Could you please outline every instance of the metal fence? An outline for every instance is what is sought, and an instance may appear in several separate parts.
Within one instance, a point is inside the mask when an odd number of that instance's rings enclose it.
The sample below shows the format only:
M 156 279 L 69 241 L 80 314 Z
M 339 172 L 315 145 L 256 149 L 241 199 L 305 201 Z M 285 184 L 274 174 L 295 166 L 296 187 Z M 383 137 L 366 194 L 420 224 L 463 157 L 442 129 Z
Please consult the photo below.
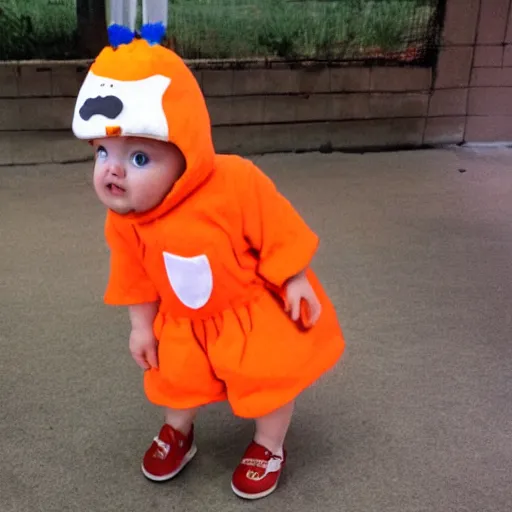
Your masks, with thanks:
M 180 53 L 191 58 L 220 58 L 277 57 L 292 60 L 369 61 L 401 62 L 430 64 L 437 50 L 444 11 L 442 0 L 255 0 L 198 0 L 191 4 L 190 0 L 174 0 L 169 32 L 172 44 Z
M 281 58 L 298 61 L 372 61 L 383 63 L 409 63 L 431 65 L 437 52 L 444 11 L 444 0 L 170 0 L 170 17 L 167 43 L 186 58 L 246 60 L 256 58 Z M 0 19 L 4 32 L 0 42 L 0 59 L 47 58 L 81 58 L 76 35 L 76 0 L 3 0 L 0 4 Z

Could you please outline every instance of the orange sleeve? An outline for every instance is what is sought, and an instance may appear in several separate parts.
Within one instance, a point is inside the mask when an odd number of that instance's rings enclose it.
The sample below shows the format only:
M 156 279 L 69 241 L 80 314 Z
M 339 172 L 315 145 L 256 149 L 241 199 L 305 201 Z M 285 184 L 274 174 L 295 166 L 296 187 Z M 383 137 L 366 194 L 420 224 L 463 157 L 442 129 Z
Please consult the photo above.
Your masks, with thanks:
M 278 191 L 272 180 L 268 177 L 256 166 L 250 164 L 251 168 L 248 177 L 244 192 L 241 197 L 243 214 L 244 235 L 252 247 L 259 255 L 258 273 L 268 282 L 280 288 L 284 285 L 285 281 L 308 267 L 319 245 L 319 238 L 309 227 L 287 199 Z
M 113 305 L 131 305 L 158 301 L 159 297 L 157 290 L 148 277 L 142 263 L 142 253 L 143 249 L 134 228 L 129 224 L 118 226 L 109 211 L 105 225 L 105 237 L 110 250 L 110 274 L 104 298 L 106 304 Z

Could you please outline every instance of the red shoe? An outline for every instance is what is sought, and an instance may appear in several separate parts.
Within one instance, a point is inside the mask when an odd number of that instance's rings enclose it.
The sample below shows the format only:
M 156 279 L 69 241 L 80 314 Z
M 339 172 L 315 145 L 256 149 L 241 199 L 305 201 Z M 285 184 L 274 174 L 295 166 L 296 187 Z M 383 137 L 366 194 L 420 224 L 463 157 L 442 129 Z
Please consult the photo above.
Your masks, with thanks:
M 246 451 L 241 462 L 234 472 L 232 480 L 232 490 L 238 496 L 245 499 L 253 500 L 263 498 L 271 494 L 277 488 L 282 469 L 284 465 L 286 457 L 286 452 L 284 452 L 283 457 L 273 454 L 265 448 L 253 441 Z
M 153 442 L 144 457 L 141 469 L 145 477 L 156 482 L 162 482 L 173 478 L 180 473 L 196 454 L 197 448 L 194 442 L 194 429 L 192 428 L 188 436 L 185 436 L 180 432 L 165 424 L 160 431 L 159 435 L 154 438 Z

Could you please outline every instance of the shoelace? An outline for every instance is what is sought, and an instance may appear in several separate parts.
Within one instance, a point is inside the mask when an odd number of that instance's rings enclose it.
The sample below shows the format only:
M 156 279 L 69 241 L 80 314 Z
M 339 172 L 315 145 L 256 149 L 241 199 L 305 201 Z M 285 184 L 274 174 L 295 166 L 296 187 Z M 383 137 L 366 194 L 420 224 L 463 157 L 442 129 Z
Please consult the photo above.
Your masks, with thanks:
M 165 459 L 167 456 L 170 450 L 171 446 L 167 443 L 166 443 L 156 436 L 153 440 L 157 444 L 158 448 L 157 452 L 159 457 L 163 459 Z
M 272 455 L 268 463 L 265 474 L 278 471 L 281 467 L 281 466 L 283 459 L 282 457 L 276 455 Z

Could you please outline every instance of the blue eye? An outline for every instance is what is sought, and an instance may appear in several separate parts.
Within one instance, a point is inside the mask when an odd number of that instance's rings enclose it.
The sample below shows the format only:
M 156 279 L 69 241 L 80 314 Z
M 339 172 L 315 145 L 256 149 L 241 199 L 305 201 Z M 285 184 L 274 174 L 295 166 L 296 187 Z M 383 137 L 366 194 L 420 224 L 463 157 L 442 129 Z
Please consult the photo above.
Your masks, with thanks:
M 106 150 L 103 146 L 99 146 L 96 151 L 96 154 L 98 158 L 105 159 L 108 155 L 107 151 Z
M 132 162 L 134 166 L 141 168 L 145 166 L 149 163 L 150 159 L 149 158 L 145 153 L 141 152 L 136 152 L 132 157 Z

